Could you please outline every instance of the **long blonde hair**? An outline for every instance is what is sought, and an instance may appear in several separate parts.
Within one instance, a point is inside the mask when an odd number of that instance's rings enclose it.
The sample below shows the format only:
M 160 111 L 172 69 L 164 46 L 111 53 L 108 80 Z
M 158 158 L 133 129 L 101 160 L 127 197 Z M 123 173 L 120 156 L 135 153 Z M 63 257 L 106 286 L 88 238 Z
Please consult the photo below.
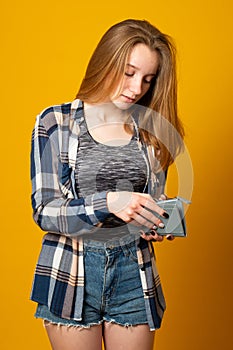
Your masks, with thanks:
M 128 19 L 112 26 L 104 35 L 97 46 L 89 62 L 86 73 L 76 97 L 85 102 L 92 103 L 99 103 L 105 101 L 110 95 L 114 93 L 123 79 L 126 66 L 132 48 L 138 43 L 142 43 L 148 46 L 151 50 L 155 50 L 159 55 L 159 66 L 156 76 L 153 80 L 147 93 L 139 100 L 137 104 L 149 108 L 145 108 L 139 119 L 140 134 L 145 143 L 152 147 L 157 165 L 159 160 L 160 168 L 166 169 L 172 163 L 183 147 L 184 130 L 177 113 L 177 89 L 176 66 L 176 50 L 171 38 L 154 27 L 148 21 L 140 20 Z

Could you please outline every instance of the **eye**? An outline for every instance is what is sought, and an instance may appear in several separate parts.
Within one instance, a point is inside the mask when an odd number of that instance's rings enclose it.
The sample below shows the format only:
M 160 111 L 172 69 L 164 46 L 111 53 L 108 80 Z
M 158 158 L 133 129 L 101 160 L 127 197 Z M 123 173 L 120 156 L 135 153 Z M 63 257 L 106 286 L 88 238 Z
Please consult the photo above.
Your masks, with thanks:
M 125 72 L 125 75 L 129 77 L 133 77 L 134 73 L 131 73 Z
M 145 77 L 144 79 L 144 83 L 149 84 L 151 84 L 155 77 L 153 76 L 152 75 L 149 79 L 149 77 Z
M 152 80 L 153 79 L 150 80 L 144 79 L 144 83 L 149 84 L 151 84 Z

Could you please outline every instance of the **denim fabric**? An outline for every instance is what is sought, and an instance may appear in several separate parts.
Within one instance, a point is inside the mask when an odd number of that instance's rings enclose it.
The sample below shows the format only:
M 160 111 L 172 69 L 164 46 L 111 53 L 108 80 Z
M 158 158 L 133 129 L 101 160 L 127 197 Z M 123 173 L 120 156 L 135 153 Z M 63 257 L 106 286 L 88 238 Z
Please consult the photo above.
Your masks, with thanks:
M 138 241 L 132 241 L 132 237 L 128 236 L 128 241 L 122 239 L 105 243 L 89 240 L 84 242 L 84 258 L 85 280 L 85 288 L 84 301 L 81 321 L 68 320 L 56 316 L 50 312 L 47 306 L 39 304 L 35 316 L 38 318 L 42 318 L 53 323 L 63 325 L 89 327 L 92 325 L 99 324 L 104 321 L 111 322 L 126 326 L 148 323 L 146 314 L 145 305 L 139 272 L 136 252 Z

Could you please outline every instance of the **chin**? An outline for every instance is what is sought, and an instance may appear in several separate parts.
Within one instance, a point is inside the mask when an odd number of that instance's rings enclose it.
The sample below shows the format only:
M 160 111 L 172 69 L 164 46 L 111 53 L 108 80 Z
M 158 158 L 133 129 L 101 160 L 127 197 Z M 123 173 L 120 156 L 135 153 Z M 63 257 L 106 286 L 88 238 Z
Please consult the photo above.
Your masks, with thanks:
M 113 100 L 112 102 L 117 108 L 122 110 L 126 110 L 128 109 L 134 105 L 134 103 L 130 103 L 119 101 Z

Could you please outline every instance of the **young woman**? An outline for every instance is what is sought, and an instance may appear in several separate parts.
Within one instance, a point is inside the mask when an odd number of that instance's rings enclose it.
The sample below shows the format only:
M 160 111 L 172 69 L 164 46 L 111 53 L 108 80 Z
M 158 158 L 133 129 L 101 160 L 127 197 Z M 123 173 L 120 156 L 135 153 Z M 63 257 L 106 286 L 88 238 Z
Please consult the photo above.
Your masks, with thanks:
M 38 303 L 36 317 L 43 319 L 53 349 L 100 350 L 103 340 L 106 350 L 133 349 L 152 350 L 155 330 L 160 327 L 165 307 L 165 303 L 155 263 L 152 241 L 162 241 L 164 237 L 157 234 L 156 229 L 164 227 L 163 219 L 169 215 L 156 204 L 156 199 L 165 198 L 163 194 L 167 169 L 182 148 L 183 128 L 177 114 L 175 51 L 170 38 L 146 21 L 136 20 L 126 20 L 111 27 L 101 39 L 90 61 L 84 78 L 76 98 L 73 102 L 47 108 L 38 116 L 32 137 L 31 170 L 33 188 L 32 203 L 36 223 L 46 232 L 35 274 L 31 298 Z M 173 239 L 173 235 L 168 235 L 167 239 Z

